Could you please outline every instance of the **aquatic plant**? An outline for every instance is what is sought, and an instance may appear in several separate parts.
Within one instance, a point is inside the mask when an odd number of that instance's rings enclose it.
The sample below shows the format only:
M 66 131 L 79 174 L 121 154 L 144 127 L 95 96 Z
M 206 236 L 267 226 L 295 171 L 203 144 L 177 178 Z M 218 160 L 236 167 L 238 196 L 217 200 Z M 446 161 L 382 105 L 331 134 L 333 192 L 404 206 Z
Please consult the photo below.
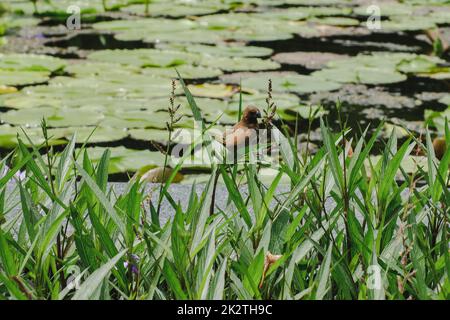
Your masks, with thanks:
M 440 160 L 435 157 L 429 133 L 424 144 L 412 136 L 400 145 L 394 133 L 386 141 L 380 158 L 376 161 L 370 155 L 382 126 L 370 137 L 365 129 L 355 141 L 349 138 L 349 130 L 343 126 L 344 132 L 332 132 L 325 121 L 321 121 L 322 146 L 316 154 L 301 158 L 289 137 L 281 146 L 283 161 L 271 180 L 264 182 L 255 165 L 247 165 L 236 171 L 220 167 L 219 174 L 227 191 L 225 207 L 215 207 L 210 216 L 210 204 L 214 174 L 209 179 L 198 196 L 194 182 L 186 204 L 180 204 L 169 190 L 171 179 L 181 167 L 177 166 L 160 191 L 174 215 L 167 221 L 162 220 L 148 191 L 137 181 L 131 181 L 121 193 L 107 183 L 110 151 L 106 150 L 97 164 L 93 163 L 84 148 L 75 148 L 75 134 L 58 158 L 42 151 L 48 148 L 47 142 L 27 148 L 20 137 L 16 149 L 1 160 L 0 198 L 0 298 L 12 299 L 448 299 L 450 291 L 448 237 L 450 195 L 448 191 L 450 147 Z M 426 164 L 417 164 L 410 175 L 403 167 L 403 161 L 414 149 L 418 145 L 426 155 Z M 185 83 L 180 81 L 195 115 L 200 112 Z M 343 137 L 354 144 L 353 157 L 347 157 Z M 450 131 L 446 125 L 445 143 L 450 144 Z M 241 192 L 244 184 L 248 193 Z

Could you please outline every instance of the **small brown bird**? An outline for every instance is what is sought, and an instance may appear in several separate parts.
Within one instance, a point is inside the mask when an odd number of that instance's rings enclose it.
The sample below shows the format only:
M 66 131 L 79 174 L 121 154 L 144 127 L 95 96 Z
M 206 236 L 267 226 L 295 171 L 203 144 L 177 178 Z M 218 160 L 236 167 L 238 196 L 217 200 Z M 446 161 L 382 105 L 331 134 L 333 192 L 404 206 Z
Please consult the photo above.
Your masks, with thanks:
M 255 136 L 258 125 L 258 118 L 261 118 L 261 114 L 258 108 L 254 106 L 247 106 L 244 110 L 243 115 L 240 121 L 234 125 L 232 129 L 224 133 L 223 139 L 222 143 L 228 148 L 232 148 L 242 146 L 251 138 Z
M 218 139 L 229 151 L 243 147 L 253 138 L 257 138 L 258 118 L 261 118 L 261 113 L 256 106 L 249 105 L 244 109 L 242 117 L 240 121 L 234 125 L 232 129 L 225 132 L 222 137 L 218 137 Z M 210 208 L 210 215 L 212 215 L 214 211 L 216 189 L 220 172 L 217 170 L 213 186 L 213 190 L 211 203 Z

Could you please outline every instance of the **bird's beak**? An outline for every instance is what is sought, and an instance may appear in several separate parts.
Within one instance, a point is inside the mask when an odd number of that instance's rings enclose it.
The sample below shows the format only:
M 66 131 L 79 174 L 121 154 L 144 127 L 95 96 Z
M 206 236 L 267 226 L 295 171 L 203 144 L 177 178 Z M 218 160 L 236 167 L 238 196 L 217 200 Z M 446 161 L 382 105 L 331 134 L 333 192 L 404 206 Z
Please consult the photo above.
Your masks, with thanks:
M 262 116 L 261 117 L 261 112 L 259 111 L 257 111 L 256 116 L 256 118 L 261 118 Z

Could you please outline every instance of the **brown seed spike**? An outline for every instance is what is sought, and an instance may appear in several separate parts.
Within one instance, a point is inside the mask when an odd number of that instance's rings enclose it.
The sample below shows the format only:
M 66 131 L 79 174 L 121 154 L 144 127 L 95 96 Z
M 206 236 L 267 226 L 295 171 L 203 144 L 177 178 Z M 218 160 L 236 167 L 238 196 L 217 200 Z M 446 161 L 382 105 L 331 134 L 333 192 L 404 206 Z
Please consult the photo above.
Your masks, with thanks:
M 267 252 L 265 259 L 263 273 L 262 278 L 259 287 L 261 289 L 264 282 L 266 274 L 269 268 L 280 259 L 282 258 L 282 255 L 274 255 L 270 252 Z

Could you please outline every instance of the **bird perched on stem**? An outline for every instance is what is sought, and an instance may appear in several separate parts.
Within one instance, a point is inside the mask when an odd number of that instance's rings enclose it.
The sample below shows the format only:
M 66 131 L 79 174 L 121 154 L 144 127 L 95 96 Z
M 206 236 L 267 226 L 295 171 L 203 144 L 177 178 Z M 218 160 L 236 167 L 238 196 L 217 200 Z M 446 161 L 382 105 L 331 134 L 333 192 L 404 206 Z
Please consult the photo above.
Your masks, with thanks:
M 230 151 L 239 149 L 245 147 L 252 139 L 257 138 L 258 120 L 261 116 L 261 112 L 259 110 L 256 106 L 248 105 L 244 110 L 242 117 L 239 122 L 234 125 L 232 129 L 225 132 L 221 138 L 217 139 Z M 212 215 L 214 211 L 216 189 L 220 171 L 217 171 L 214 181 L 212 197 L 210 208 L 210 214 Z
M 232 129 L 224 133 L 222 141 L 223 145 L 229 148 L 239 147 L 244 145 L 255 133 L 258 128 L 258 118 L 261 118 L 261 114 L 258 108 L 250 105 L 245 108 L 243 114 L 242 118 L 239 122 L 234 125 Z

